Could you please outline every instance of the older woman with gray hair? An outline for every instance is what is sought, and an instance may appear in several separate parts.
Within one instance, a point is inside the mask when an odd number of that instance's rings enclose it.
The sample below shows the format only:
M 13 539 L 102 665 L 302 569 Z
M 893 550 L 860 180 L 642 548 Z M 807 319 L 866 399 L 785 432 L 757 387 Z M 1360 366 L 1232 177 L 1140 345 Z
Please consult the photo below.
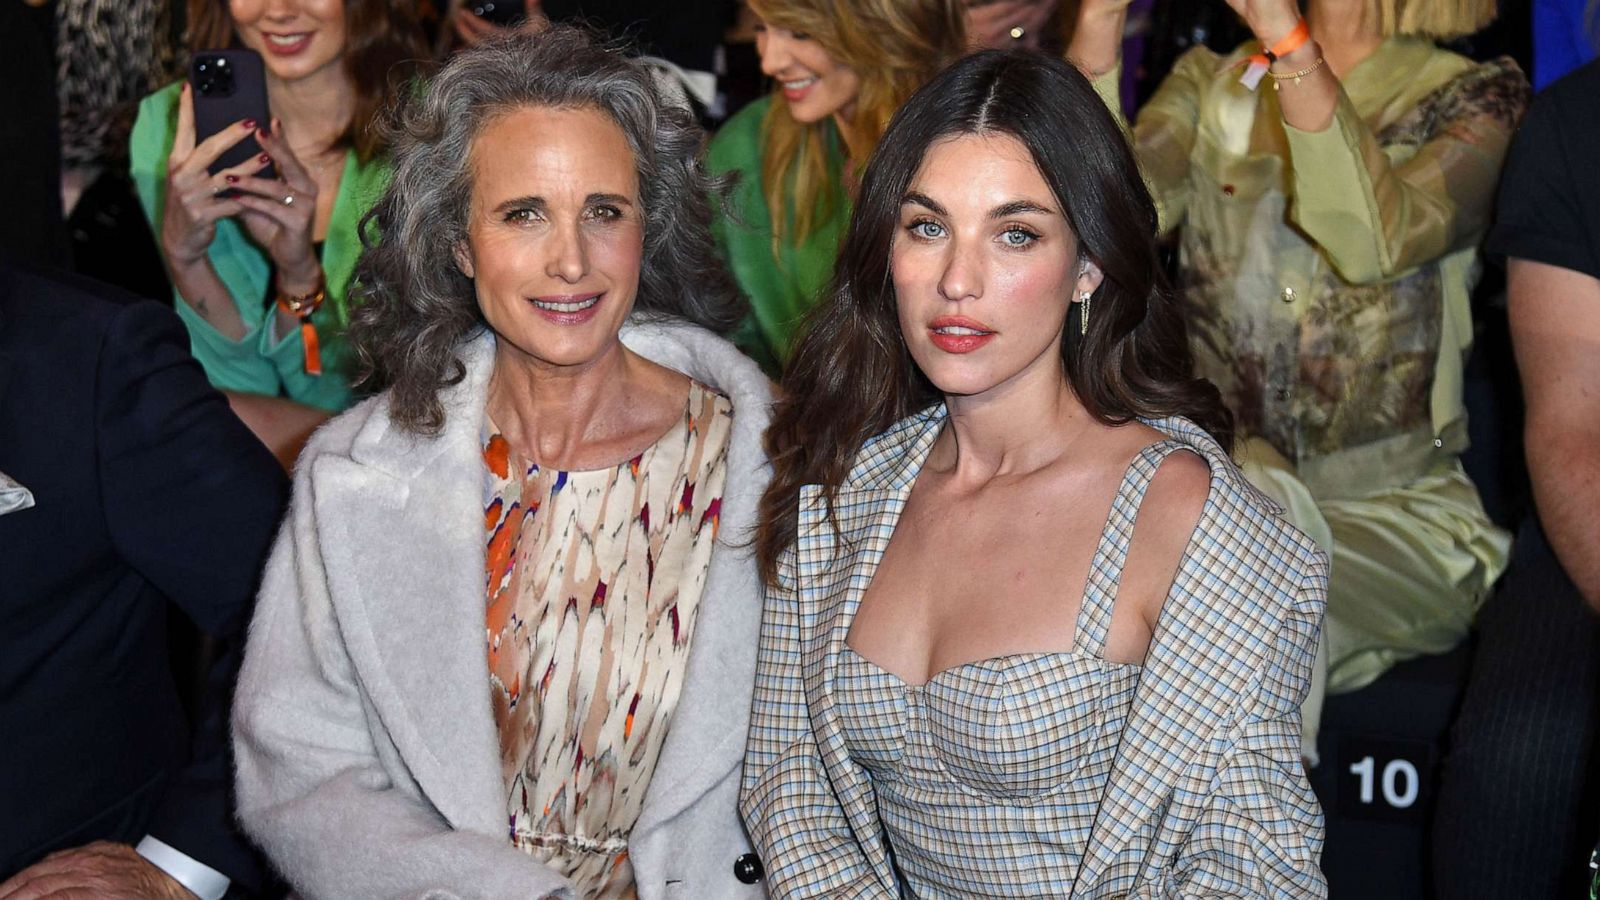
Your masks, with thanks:
M 570 28 L 536 35 L 510 35 L 459 55 L 394 118 L 394 181 L 372 214 L 351 343 L 379 394 L 321 429 L 300 459 L 292 508 L 266 572 L 234 711 L 240 821 L 296 889 L 310 897 L 761 897 L 760 868 L 735 813 L 760 614 L 760 587 L 746 533 L 768 475 L 760 437 L 768 421 L 769 383 L 721 336 L 744 312 L 717 260 L 708 230 L 712 184 L 697 162 L 703 139 L 688 112 L 663 101 L 647 71 Z

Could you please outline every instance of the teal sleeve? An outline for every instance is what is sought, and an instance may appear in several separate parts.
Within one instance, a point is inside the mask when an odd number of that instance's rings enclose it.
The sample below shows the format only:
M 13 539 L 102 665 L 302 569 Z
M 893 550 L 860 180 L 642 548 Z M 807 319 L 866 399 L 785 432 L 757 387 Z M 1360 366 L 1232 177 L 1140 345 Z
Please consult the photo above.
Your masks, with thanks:
M 251 246 L 234 222 L 219 222 L 208 256 L 248 329 L 238 342 L 225 337 L 199 315 L 175 287 L 173 295 L 175 308 L 188 331 L 193 355 L 202 365 L 211 383 L 219 389 L 277 396 L 283 392 L 277 368 L 258 349 L 272 336 L 265 333 L 270 320 L 263 307 L 269 266 L 258 250 Z M 181 84 L 174 83 L 146 97 L 140 104 L 130 139 L 130 172 L 142 208 L 158 240 L 162 230 L 166 190 L 166 167 L 175 136 L 175 115 Z

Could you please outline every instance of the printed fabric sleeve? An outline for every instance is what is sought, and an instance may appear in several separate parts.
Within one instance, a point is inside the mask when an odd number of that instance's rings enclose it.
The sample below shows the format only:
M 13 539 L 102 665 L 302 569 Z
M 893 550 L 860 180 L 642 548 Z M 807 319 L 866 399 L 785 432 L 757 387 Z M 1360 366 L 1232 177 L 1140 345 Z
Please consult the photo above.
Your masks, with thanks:
M 1332 124 L 1318 133 L 1286 126 L 1292 173 L 1291 219 L 1325 254 L 1338 275 L 1352 284 L 1374 284 L 1473 245 L 1489 224 L 1501 164 L 1528 96 L 1527 80 L 1512 62 L 1502 61 L 1470 67 L 1418 104 L 1418 108 L 1388 128 L 1418 132 L 1422 144 L 1403 162 L 1394 162 L 1341 88 Z
M 1254 698 L 1232 728 L 1207 802 L 1172 864 L 1134 890 L 1128 900 L 1172 900 L 1194 898 L 1328 897 L 1328 886 L 1319 865 L 1325 829 L 1320 805 L 1303 772 L 1300 709 L 1309 687 L 1319 632 L 1326 604 L 1327 564 L 1323 553 L 1315 550 L 1294 602 L 1276 636 Z
M 1165 234 L 1180 225 L 1186 213 L 1189 196 L 1189 171 L 1200 120 L 1200 105 L 1208 68 L 1215 66 L 1215 54 L 1202 46 L 1184 54 L 1148 101 L 1140 108 L 1129 133 L 1145 183 L 1157 207 L 1160 233 Z M 1119 99 L 1121 69 L 1120 65 L 1094 79 L 1093 86 L 1121 125 L 1127 130 Z
M 801 619 L 795 585 L 794 553 L 790 551 L 780 563 L 777 585 L 769 587 L 764 605 L 740 806 L 740 810 L 766 872 L 768 889 L 773 898 L 895 898 L 878 875 L 859 843 L 822 761 L 809 715 L 802 671 Z
M 239 684 L 233 718 L 238 820 L 301 894 L 312 897 L 377 896 L 453 900 L 470 897 L 518 897 L 572 900 L 571 883 L 508 843 L 483 834 L 454 830 L 437 811 L 402 792 L 381 764 L 368 726 L 370 709 L 358 683 L 326 585 L 308 476 L 315 454 L 308 449 L 296 480 L 290 512 L 267 564 Z

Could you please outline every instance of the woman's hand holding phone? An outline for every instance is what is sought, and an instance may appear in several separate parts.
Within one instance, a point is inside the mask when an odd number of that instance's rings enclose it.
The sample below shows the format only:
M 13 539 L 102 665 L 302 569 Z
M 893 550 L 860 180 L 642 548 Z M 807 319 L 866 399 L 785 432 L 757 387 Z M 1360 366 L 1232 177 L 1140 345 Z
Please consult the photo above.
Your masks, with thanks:
M 235 200 L 242 209 L 239 216 L 248 233 L 271 257 L 277 271 L 278 290 L 297 296 L 313 293 L 320 286 L 323 275 L 314 248 L 314 234 L 318 195 L 318 185 L 284 140 L 279 123 L 274 120 L 271 130 L 261 129 L 256 134 L 257 139 L 283 176 L 279 180 L 247 175 L 238 176 L 228 184 L 237 192 Z
M 203 261 L 214 236 L 216 221 L 236 214 L 245 209 L 228 192 L 230 179 L 238 179 L 261 172 L 270 162 L 257 157 L 212 175 L 207 168 L 232 147 L 252 135 L 259 125 L 249 120 L 242 120 L 196 144 L 191 87 L 186 83 L 181 91 L 174 142 L 168 158 L 166 193 L 162 232 L 162 244 L 171 265 L 176 269 Z
M 245 119 L 197 143 L 192 88 L 186 82 L 181 90 L 174 142 L 168 158 L 166 192 L 160 239 L 179 292 L 186 302 L 222 334 L 237 341 L 245 335 L 245 326 L 232 299 L 207 259 L 207 251 L 214 238 L 216 221 L 246 211 L 238 198 L 227 194 L 230 178 L 238 180 L 257 174 L 270 163 L 259 157 L 213 174 L 207 170 L 223 154 L 256 131 L 258 124 Z

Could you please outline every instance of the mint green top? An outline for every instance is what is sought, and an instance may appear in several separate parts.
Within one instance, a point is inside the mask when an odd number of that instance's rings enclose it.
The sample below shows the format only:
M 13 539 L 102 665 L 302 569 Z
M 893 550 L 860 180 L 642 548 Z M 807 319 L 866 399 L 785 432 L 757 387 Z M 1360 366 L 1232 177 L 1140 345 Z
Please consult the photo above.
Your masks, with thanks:
M 386 189 L 391 169 L 384 157 L 362 164 L 353 152 L 348 152 L 321 253 L 328 298 L 312 318 L 319 334 L 323 373 L 317 377 L 304 372 L 304 346 L 298 328 L 278 339 L 273 333 L 270 299 L 272 266 L 268 256 L 233 218 L 218 221 L 208 256 L 218 276 L 227 287 L 248 331 L 238 342 L 221 334 L 174 291 L 175 308 L 189 330 L 192 351 L 216 388 L 281 397 L 331 411 L 341 410 L 353 403 L 348 352 L 344 336 L 349 321 L 348 290 L 361 247 L 357 232 L 359 221 Z M 145 213 L 155 234 L 161 234 L 166 188 L 166 166 L 176 132 L 176 110 L 181 84 L 176 82 L 146 97 L 141 103 L 130 139 L 131 174 Z
M 752 103 L 728 120 L 708 146 L 707 167 L 714 175 L 738 174 L 728 205 L 733 218 L 719 212 L 713 223 L 713 234 L 736 281 L 750 301 L 753 316 L 735 336 L 736 343 L 772 374 L 788 361 L 797 328 L 831 278 L 836 255 L 848 220 L 851 200 L 844 188 L 844 153 L 831 120 L 827 124 L 828 215 L 804 241 L 795 242 L 791 232 L 775 249 L 770 214 L 761 185 L 761 169 L 766 136 L 765 120 L 772 101 L 771 96 Z M 785 212 L 793 222 L 793 205 Z

